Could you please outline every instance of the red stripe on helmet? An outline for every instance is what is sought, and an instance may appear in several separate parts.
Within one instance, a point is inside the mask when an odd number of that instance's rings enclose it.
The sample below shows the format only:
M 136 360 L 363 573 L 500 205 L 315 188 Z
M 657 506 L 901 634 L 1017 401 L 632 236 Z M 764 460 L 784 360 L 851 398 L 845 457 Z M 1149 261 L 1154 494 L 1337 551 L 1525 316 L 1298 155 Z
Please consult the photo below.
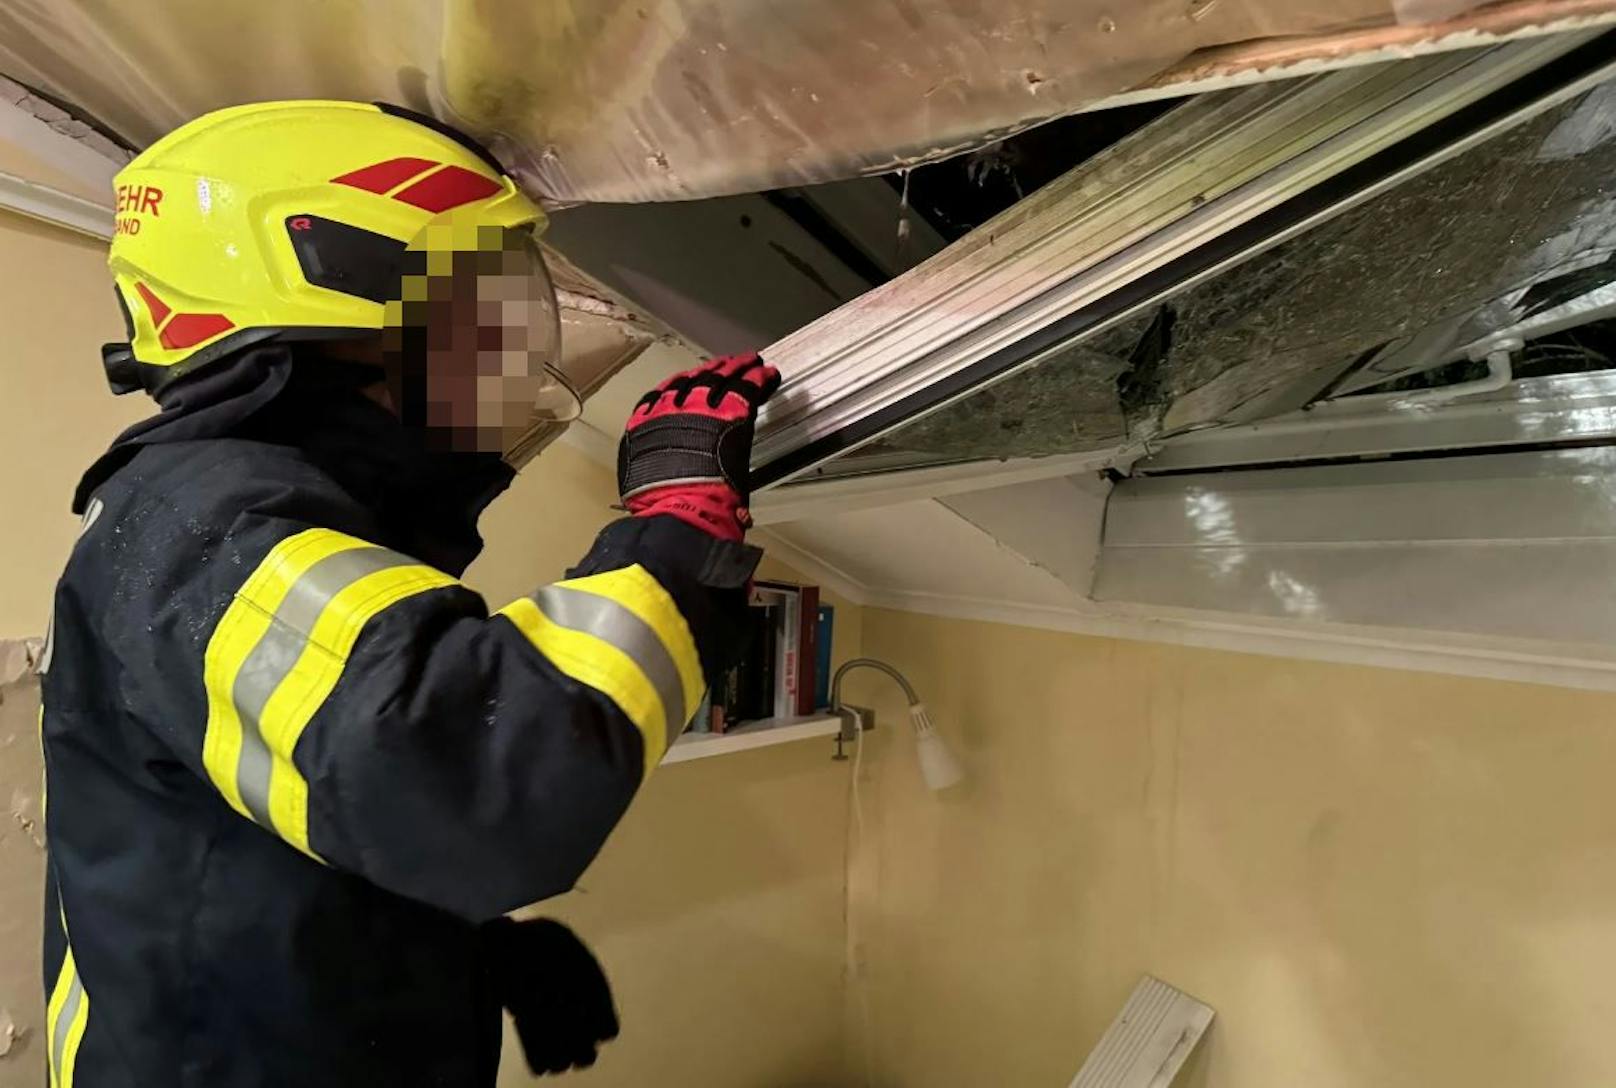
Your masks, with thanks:
M 233 322 L 224 315 L 215 313 L 177 313 L 163 329 L 160 335 L 160 342 L 166 349 L 175 350 L 189 348 L 235 327 Z
M 455 165 L 449 165 L 417 181 L 394 195 L 396 199 L 433 213 L 438 213 L 477 200 L 491 196 L 501 190 L 501 184 L 485 176 Z
M 164 320 L 171 312 L 171 308 L 164 303 L 147 287 L 142 283 L 136 282 L 134 286 L 144 303 L 151 317 L 154 326 L 161 326 Z
M 341 184 L 379 194 L 383 194 L 439 164 L 431 160 L 413 157 L 398 157 L 369 165 L 330 179 L 332 183 Z

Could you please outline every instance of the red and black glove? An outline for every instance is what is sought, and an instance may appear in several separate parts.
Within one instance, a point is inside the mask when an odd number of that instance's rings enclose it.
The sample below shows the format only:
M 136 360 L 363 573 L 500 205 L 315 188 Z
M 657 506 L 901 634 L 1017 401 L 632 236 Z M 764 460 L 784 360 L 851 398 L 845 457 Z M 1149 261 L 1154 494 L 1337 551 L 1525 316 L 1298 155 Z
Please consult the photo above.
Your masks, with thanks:
M 754 353 L 721 358 L 672 377 L 641 398 L 628 421 L 618 454 L 618 485 L 625 506 L 634 516 L 671 515 L 724 540 L 740 542 L 751 522 L 747 509 L 751 452 L 757 412 L 780 386 L 780 374 Z

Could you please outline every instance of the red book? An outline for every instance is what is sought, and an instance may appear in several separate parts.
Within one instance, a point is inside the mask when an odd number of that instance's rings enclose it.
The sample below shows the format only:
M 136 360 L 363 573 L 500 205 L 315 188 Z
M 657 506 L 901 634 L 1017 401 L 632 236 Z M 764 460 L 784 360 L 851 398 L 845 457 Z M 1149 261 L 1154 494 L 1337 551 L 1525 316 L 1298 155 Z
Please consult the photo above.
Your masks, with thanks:
M 805 716 L 813 714 L 816 688 L 817 647 L 819 600 L 819 590 L 817 586 L 802 586 L 800 592 L 800 599 L 798 612 L 799 626 L 799 636 L 797 646 L 797 682 L 795 691 L 797 714 Z

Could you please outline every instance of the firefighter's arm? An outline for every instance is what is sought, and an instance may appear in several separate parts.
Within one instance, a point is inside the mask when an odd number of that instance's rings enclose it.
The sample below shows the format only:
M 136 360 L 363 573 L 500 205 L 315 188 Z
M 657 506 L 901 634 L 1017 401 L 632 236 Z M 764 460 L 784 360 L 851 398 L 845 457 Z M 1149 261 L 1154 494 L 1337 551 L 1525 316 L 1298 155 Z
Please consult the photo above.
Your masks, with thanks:
M 619 489 L 632 517 L 609 526 L 571 577 L 485 616 L 481 600 L 443 574 L 351 537 L 320 528 L 285 534 L 230 606 L 207 649 L 208 733 L 202 758 L 208 775 L 232 806 L 311 855 L 359 874 L 379 885 L 473 918 L 487 917 L 570 887 L 620 818 L 635 790 L 694 714 L 711 679 L 728 666 L 745 625 L 745 593 L 758 553 L 743 546 L 749 455 L 756 411 L 779 386 L 779 374 L 752 355 L 726 358 L 675 376 L 641 399 L 628 423 L 619 456 Z
M 279 539 L 236 595 L 209 640 L 204 670 L 208 707 L 201 768 L 228 804 L 302 852 L 393 891 L 478 920 L 570 888 L 623 813 L 632 795 L 697 710 L 711 674 L 734 652 L 727 640 L 744 627 L 745 587 L 757 554 L 664 516 L 609 525 L 574 575 L 486 615 L 481 598 L 444 574 L 343 532 L 272 524 L 255 527 Z

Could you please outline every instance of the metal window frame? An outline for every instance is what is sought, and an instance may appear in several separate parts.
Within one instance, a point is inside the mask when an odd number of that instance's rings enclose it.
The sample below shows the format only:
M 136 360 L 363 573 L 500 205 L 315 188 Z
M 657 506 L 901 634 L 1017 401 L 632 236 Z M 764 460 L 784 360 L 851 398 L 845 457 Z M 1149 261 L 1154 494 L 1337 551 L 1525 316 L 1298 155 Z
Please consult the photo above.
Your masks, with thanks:
M 1342 398 L 1252 424 L 1194 432 L 1172 438 L 1131 467 L 1134 475 L 1153 476 L 1222 470 L 1310 466 L 1336 462 L 1458 455 L 1525 449 L 1545 449 L 1616 444 L 1616 371 L 1519 379 L 1500 390 L 1440 403 L 1360 397 Z
M 1000 379 L 1323 221 L 1597 84 L 1616 72 L 1616 32 L 1583 32 L 1243 89 L 1192 100 L 989 222 L 926 263 L 767 348 L 764 354 L 788 376 L 788 386 L 760 419 L 754 463 L 754 487 L 774 486 Z

